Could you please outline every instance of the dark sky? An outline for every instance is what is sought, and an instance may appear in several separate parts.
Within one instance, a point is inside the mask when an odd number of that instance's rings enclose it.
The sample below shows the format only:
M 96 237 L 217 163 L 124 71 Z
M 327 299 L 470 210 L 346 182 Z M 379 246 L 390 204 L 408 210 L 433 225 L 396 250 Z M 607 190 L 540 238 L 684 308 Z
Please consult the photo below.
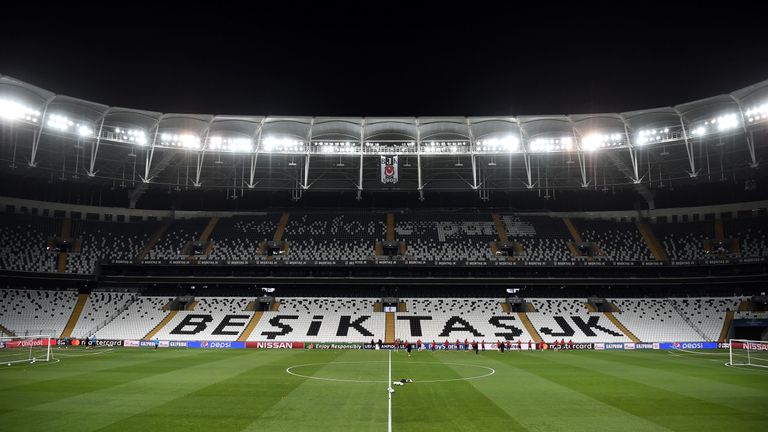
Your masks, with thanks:
M 366 6 L 308 7 L 287 1 L 282 8 L 265 7 L 261 2 L 191 5 L 126 4 L 116 7 L 104 2 L 81 6 L 72 2 L 62 6 L 0 6 L 0 72 L 59 93 L 114 105 L 161 111 L 265 115 L 490 115 L 612 112 L 676 104 L 727 92 L 768 78 L 768 34 L 757 4 L 697 2 L 679 5 L 616 1 L 591 8 L 580 4 L 567 7 L 551 1 L 535 9 L 512 2 L 509 7 L 486 7 L 468 1 L 449 8 L 446 1 L 421 10 L 408 3 L 380 2 Z

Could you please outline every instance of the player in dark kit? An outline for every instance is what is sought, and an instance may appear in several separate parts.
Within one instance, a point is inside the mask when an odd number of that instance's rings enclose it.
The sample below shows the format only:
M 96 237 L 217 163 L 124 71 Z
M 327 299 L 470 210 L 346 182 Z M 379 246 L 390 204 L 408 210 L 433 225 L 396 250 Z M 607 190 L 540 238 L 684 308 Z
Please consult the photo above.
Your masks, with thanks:
M 409 342 L 407 340 L 405 344 L 408 355 L 408 357 L 411 357 L 412 346 L 413 345 Z

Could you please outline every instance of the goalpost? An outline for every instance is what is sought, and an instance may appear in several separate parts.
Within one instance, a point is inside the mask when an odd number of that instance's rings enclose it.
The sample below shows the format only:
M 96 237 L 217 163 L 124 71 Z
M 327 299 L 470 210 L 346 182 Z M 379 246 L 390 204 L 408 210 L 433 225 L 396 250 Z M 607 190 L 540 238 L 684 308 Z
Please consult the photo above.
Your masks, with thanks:
M 729 365 L 736 366 L 751 366 L 768 368 L 768 341 L 760 341 L 741 339 L 731 339 L 729 345 Z
M 33 363 L 39 361 L 50 361 L 52 358 L 51 352 L 52 346 L 56 345 L 56 340 L 49 335 L 32 335 L 29 336 L 0 337 L 0 366 L 24 362 Z

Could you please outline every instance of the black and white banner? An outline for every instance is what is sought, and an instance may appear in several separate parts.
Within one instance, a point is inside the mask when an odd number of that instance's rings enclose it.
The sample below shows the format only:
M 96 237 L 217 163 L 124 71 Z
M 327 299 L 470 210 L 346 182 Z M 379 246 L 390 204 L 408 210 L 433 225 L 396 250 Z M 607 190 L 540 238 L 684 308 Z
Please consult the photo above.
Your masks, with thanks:
M 138 265 L 147 265 L 202 266 L 208 265 L 267 266 L 277 267 L 286 266 L 429 266 L 450 267 L 662 267 L 705 266 L 739 264 L 751 264 L 768 262 L 768 257 L 751 257 L 749 258 L 736 258 L 725 260 L 701 260 L 664 262 L 660 261 L 543 261 L 521 260 L 508 261 L 503 260 L 467 261 L 463 260 L 441 261 L 400 260 L 283 260 L 276 259 L 270 260 L 223 260 L 201 259 L 192 260 L 184 259 L 167 260 L 153 259 L 144 260 Z M 134 265 L 132 260 L 112 260 L 108 264 L 127 265 Z
M 381 156 L 381 182 L 385 184 L 390 183 L 394 184 L 398 182 L 398 156 L 397 155 L 393 156 Z

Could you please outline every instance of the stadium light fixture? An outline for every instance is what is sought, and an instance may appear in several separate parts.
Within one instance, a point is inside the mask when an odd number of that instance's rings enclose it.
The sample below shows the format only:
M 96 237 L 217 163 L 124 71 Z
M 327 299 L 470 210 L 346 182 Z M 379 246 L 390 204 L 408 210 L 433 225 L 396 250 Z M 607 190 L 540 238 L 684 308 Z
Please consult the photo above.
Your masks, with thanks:
M 316 151 L 323 153 L 353 154 L 360 152 L 353 143 L 349 141 L 313 141 L 312 144 Z
M 84 125 L 78 125 L 77 130 L 78 135 L 82 137 L 88 137 L 93 136 L 93 130 L 90 128 Z
M 289 152 L 304 151 L 304 143 L 305 142 L 289 138 L 279 138 L 270 136 L 263 139 L 262 144 L 263 150 L 267 152 Z
M 592 133 L 585 136 L 582 140 L 582 149 L 588 151 L 594 151 L 599 149 L 618 146 L 622 144 L 622 134 L 619 133 L 609 134 Z
M 423 151 L 429 153 L 447 153 L 454 154 L 466 152 L 468 143 L 465 141 L 424 141 L 422 149 Z
M 63 115 L 57 114 L 49 114 L 48 119 L 47 126 L 54 129 L 64 132 L 68 131 L 74 126 L 74 122 L 67 117 Z
M 209 138 L 208 148 L 212 150 L 234 152 L 249 153 L 253 151 L 253 141 L 249 138 L 227 138 L 218 136 L 214 136 Z
M 520 146 L 520 141 L 518 137 L 513 135 L 509 135 L 507 136 L 490 138 L 483 140 L 477 140 L 477 146 L 481 152 L 515 152 L 519 150 Z
M 40 111 L 30 108 L 18 102 L 6 99 L 0 99 L 0 118 L 7 120 L 21 120 L 33 123 L 37 123 L 41 114 Z
M 764 103 L 761 105 L 750 108 L 745 111 L 745 116 L 749 123 L 754 123 L 762 121 L 768 119 L 768 103 Z
M 143 130 L 133 129 L 128 129 L 116 127 L 114 131 L 118 138 L 124 141 L 136 143 L 144 146 L 147 142 L 146 134 Z
M 738 115 L 734 113 L 728 113 L 706 120 L 693 129 L 690 133 L 694 136 L 701 136 L 716 132 L 725 132 L 739 127 Z
M 49 114 L 46 125 L 50 128 L 61 132 L 74 133 L 81 137 L 91 137 L 95 134 L 93 128 L 87 124 L 81 123 L 76 123 L 68 117 L 63 114 Z
M 638 145 L 644 145 L 667 140 L 670 139 L 669 130 L 668 128 L 661 128 L 657 129 L 648 129 L 640 130 L 637 134 L 635 138 L 635 143 Z
M 537 138 L 529 142 L 529 148 L 531 152 L 537 153 L 557 151 L 571 151 L 573 148 L 573 139 L 567 136 L 566 137 L 548 138 Z
M 161 145 L 167 146 L 171 146 L 194 150 L 200 149 L 201 144 L 200 142 L 200 138 L 195 135 L 187 133 L 176 134 L 164 133 L 161 136 Z

